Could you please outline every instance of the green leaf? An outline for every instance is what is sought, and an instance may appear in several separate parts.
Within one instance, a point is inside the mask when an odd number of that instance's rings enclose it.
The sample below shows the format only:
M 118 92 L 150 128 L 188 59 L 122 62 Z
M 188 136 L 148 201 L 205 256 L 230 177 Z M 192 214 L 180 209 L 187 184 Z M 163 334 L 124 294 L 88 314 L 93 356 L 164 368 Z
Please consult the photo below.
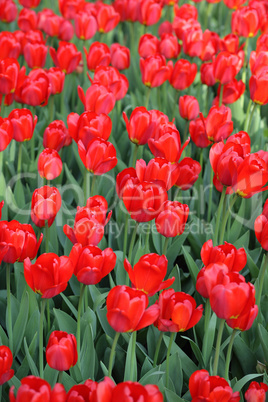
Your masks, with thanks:
M 170 390 L 166 388 L 165 387 L 164 391 L 167 401 L 168 402 L 186 402 L 186 401 L 177 395 L 177 394 Z
M 202 349 L 204 361 L 204 366 L 207 367 L 208 361 L 212 351 L 215 335 L 216 325 L 217 321 L 217 317 L 215 313 L 213 313 L 210 319 L 210 320 L 208 328 L 208 332 L 207 337 L 208 341 L 206 344 L 202 344 L 204 345 L 203 351 Z M 208 300 L 205 302 L 209 302 Z
M 23 296 L 20 305 L 19 313 L 17 318 L 13 329 L 14 345 L 14 356 L 18 356 L 17 355 L 20 349 L 25 332 L 26 326 L 28 321 L 29 303 L 29 296 L 27 291 L 26 291 Z
M 127 352 L 125 367 L 124 377 L 124 381 L 137 381 L 137 362 L 135 350 L 136 350 L 136 333 L 132 332 L 128 345 Z M 131 377 L 131 373 L 133 373 L 132 379 Z M 131 357 L 134 356 L 134 358 Z
M 188 233 L 184 232 L 184 233 L 176 237 L 174 241 L 172 238 L 172 242 L 171 245 L 169 245 L 167 252 L 168 266 L 173 268 L 174 262 L 179 254 L 180 254 L 181 248 L 185 241 L 187 237 Z
M 197 344 L 190 338 L 185 336 L 182 336 L 180 337 L 189 341 L 193 352 L 196 358 L 201 365 L 203 368 L 204 366 L 204 362 L 202 354 Z
M 32 356 L 31 357 L 27 344 L 25 336 L 24 338 L 24 347 L 26 355 L 27 360 L 31 371 L 31 374 L 35 376 L 39 376 L 39 372 L 33 359 Z M 36 334 L 37 336 L 37 333 Z
M 71 311 L 76 319 L 77 319 L 78 312 L 77 311 L 77 310 L 69 300 L 63 293 L 62 291 L 60 294 L 64 301 Z
M 266 329 L 260 324 L 258 326 L 258 333 L 262 347 L 264 355 L 266 362 L 268 362 L 268 333 Z
M 58 370 L 51 368 L 47 363 L 44 370 L 44 378 L 48 381 L 52 388 L 54 387 L 57 381 L 58 377 Z
M 16 373 L 17 377 L 21 379 L 28 375 L 29 371 L 29 366 L 27 358 L 27 356 L 25 356 L 21 364 Z M 29 353 L 31 357 L 35 360 L 35 355 L 37 352 L 37 337 L 38 333 L 36 331 L 35 333 L 28 348 Z
M 108 376 L 108 370 L 102 361 L 100 361 L 100 363 L 104 376 Z
M 58 309 L 53 308 L 55 309 L 53 309 L 59 328 L 59 330 L 75 334 L 77 329 L 77 324 L 75 320 L 66 313 Z
M 95 376 L 95 352 L 93 336 L 93 331 L 91 325 L 87 325 L 84 334 L 81 351 L 81 370 L 82 378 L 85 379 L 91 378 L 90 379 L 94 380 Z
M 196 278 L 199 272 L 198 266 L 197 265 L 191 256 L 183 246 L 182 247 L 183 255 L 184 255 L 189 271 L 193 282 L 196 283 Z
M 240 207 L 238 212 L 235 216 L 233 224 L 231 226 L 230 231 L 228 234 L 228 241 L 233 244 L 239 238 L 241 230 L 244 225 L 244 220 L 246 204 L 246 200 L 244 199 L 242 199 Z
M 234 385 L 233 390 L 235 392 L 240 392 L 241 390 L 247 382 L 251 381 L 256 378 L 264 375 L 262 374 L 250 374 L 245 376 L 241 379 Z
M 148 384 L 156 384 L 158 383 L 160 379 L 165 373 L 164 371 L 159 370 L 159 367 L 155 367 L 147 371 L 145 375 L 139 380 L 139 383 L 144 386 Z M 147 362 L 149 362 L 148 360 L 147 358 Z

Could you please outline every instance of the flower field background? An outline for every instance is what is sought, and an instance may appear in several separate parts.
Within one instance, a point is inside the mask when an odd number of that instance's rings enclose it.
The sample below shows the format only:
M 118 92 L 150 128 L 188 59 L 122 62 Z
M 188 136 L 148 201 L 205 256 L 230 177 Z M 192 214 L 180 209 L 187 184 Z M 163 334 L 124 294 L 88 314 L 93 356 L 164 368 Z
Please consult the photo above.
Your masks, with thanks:
M 139 402 L 230 401 L 265 402 L 268 388 L 268 200 L 267 104 L 268 100 L 268 4 L 266 0 L 177 1 L 161 0 L 123 0 L 88 2 L 81 0 L 0 0 L 0 214 L 0 401 L 91 401 L 98 402 L 135 401 Z

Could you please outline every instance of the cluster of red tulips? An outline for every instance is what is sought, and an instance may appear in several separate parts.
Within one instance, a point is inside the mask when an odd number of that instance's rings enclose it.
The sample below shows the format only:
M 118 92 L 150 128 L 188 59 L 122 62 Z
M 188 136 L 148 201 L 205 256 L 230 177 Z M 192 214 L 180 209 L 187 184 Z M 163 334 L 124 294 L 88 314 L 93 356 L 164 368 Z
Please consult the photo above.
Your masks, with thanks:
M 219 401 L 234 402 L 240 400 L 242 393 L 247 402 L 264 402 L 268 388 L 266 300 L 268 253 L 261 262 L 262 250 L 268 252 L 268 199 L 261 210 L 254 205 L 249 236 L 240 221 L 250 214 L 246 207 L 248 199 L 261 199 L 268 189 L 268 155 L 264 138 L 268 97 L 268 0 L 209 0 L 180 5 L 175 0 L 123 0 L 87 2 L 83 0 L 61 0 L 50 5 L 46 0 L 0 0 L 0 153 L 0 229 L 1 296 L 0 333 L 0 399 L 13 401 L 101 402 L 134 401 L 140 402 Z M 205 222 L 213 228 L 209 235 L 191 233 L 191 221 Z M 205 184 L 209 190 L 203 218 L 200 213 Z M 215 13 L 219 19 L 217 33 L 207 28 L 215 21 Z M 76 198 L 74 188 L 81 190 L 84 197 Z M 112 232 L 112 224 L 120 232 L 117 237 Z M 34 187 L 30 174 L 37 171 Z M 17 181 L 14 189 L 10 183 L 15 176 Z M 221 22 L 222 14 L 227 18 L 226 26 Z M 66 182 L 74 187 L 63 191 Z M 187 331 L 187 336 L 176 336 Z M 240 362 L 237 354 L 244 355 Z

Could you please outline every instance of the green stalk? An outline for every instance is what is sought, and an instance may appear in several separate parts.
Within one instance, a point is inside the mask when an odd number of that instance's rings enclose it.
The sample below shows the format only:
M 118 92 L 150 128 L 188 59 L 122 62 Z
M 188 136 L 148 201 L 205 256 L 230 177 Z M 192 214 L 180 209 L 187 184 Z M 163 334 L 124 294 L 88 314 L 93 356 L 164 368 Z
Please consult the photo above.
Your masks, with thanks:
M 123 252 L 123 263 L 124 261 L 126 256 L 127 242 L 128 228 L 129 214 L 127 214 L 125 221 L 124 231 L 124 235 Z
M 83 85 L 84 89 L 85 89 L 87 85 L 86 85 L 88 81 L 87 78 L 87 70 L 88 72 L 87 66 L 87 62 L 86 55 L 84 51 L 84 49 L 82 49 L 83 61 Z M 84 43 L 85 45 L 85 41 L 83 41 Z
M 5 100 L 5 95 L 2 95 L 1 108 L 1 117 L 4 118 L 4 114 L 5 108 L 4 104 Z
M 230 341 L 228 346 L 226 358 L 225 367 L 225 378 L 228 382 L 229 380 L 229 369 L 231 356 L 233 344 L 234 342 L 235 336 L 238 330 L 234 329 L 233 330 Z
M 95 183 L 96 181 L 97 176 L 94 174 L 93 174 L 91 186 L 90 193 L 91 198 L 93 196 L 94 196 Z
M 49 251 L 49 231 L 48 222 L 46 222 L 45 227 L 45 253 L 48 253 Z
M 12 321 L 11 302 L 11 290 L 10 283 L 11 271 L 11 267 L 9 263 L 7 264 L 6 273 L 6 277 L 7 297 L 7 314 L 8 312 L 7 319 L 7 329 L 9 340 L 9 347 L 13 354 L 13 334 Z
M 86 202 L 90 195 L 90 173 L 86 168 L 84 175 L 83 183 L 84 197 L 84 202 L 86 205 Z
M 267 252 L 263 263 L 260 270 L 258 278 L 259 278 L 259 288 L 258 293 L 256 297 L 256 303 L 260 310 L 260 304 L 263 287 L 265 275 L 267 269 L 268 263 L 268 252 Z
M 246 81 L 247 65 L 247 55 L 248 51 L 249 37 L 247 37 L 245 42 L 244 51 L 245 56 L 243 69 L 242 76 L 242 80 L 246 85 Z
M 50 124 L 53 120 L 54 116 L 54 105 L 55 95 L 51 95 L 50 98 L 48 105 L 49 111 L 49 122 Z
M 57 382 L 61 384 L 62 384 L 63 377 L 62 379 L 63 375 L 63 371 L 59 371 L 58 376 L 58 381 Z
M 47 331 L 49 334 L 50 330 L 50 324 L 51 326 L 50 321 L 50 312 L 49 303 L 49 299 L 47 299 L 47 328 L 48 326 Z
M 113 342 L 111 351 L 109 360 L 108 371 L 108 377 L 112 378 L 111 377 L 112 371 L 115 355 L 115 351 L 116 347 L 120 334 L 120 332 L 116 332 Z
M 254 103 L 251 109 L 252 109 L 251 112 L 248 125 L 247 130 L 246 132 L 249 133 L 250 131 L 251 126 L 253 117 L 254 115 L 255 110 L 257 106 L 257 105 L 258 104 Z
M 131 361 L 130 376 L 129 381 L 134 381 L 134 367 L 137 365 L 134 365 L 134 359 L 136 359 L 136 343 L 137 331 L 133 331 L 131 336 L 133 337 L 134 341 L 132 343 L 132 347 L 133 345 L 131 352 Z
M 226 197 L 226 193 L 227 187 L 225 186 L 223 186 L 223 189 L 221 195 L 220 201 L 217 212 L 216 219 L 216 223 L 214 236 L 213 243 L 214 241 L 214 246 L 217 244 L 219 228 L 220 224 L 220 219 L 222 215 L 222 212 L 224 201 Z
M 137 232 L 139 224 L 137 221 L 134 229 L 132 235 L 130 246 L 129 248 L 128 259 L 131 265 L 131 261 L 133 249 L 134 245 Z
M 31 161 L 33 162 L 35 158 L 35 136 L 33 135 L 30 141 L 31 141 Z M 31 107 L 31 111 L 34 119 L 36 109 L 35 105 L 34 107 Z
M 39 333 L 39 372 L 40 378 L 44 378 L 43 356 L 43 328 L 44 316 L 44 312 L 46 304 L 46 299 L 41 299 L 41 310 L 40 314 Z
M 77 343 L 78 361 L 78 365 L 79 369 L 81 367 L 80 356 L 80 347 L 81 327 L 81 311 L 83 303 L 83 296 L 85 291 L 86 285 L 84 284 L 82 284 L 79 300 L 78 308 L 77 323 L 77 335 L 76 333 Z
M 224 86 L 222 83 L 221 86 L 219 98 L 219 106 L 220 108 L 222 104 L 223 92 Z
M 213 376 L 217 375 L 218 365 L 220 352 L 220 348 L 221 344 L 222 336 L 224 328 L 225 321 L 224 319 L 220 319 L 219 329 L 218 330 L 218 334 L 217 338 L 215 355 L 214 359 L 213 370 Z
M 204 358 L 205 367 L 208 361 L 208 357 L 206 354 L 207 350 L 207 346 L 209 338 L 209 334 L 208 329 L 211 316 L 211 307 L 209 299 L 207 299 L 206 302 L 205 306 L 204 321 L 204 335 L 202 349 L 202 354 Z
M 214 172 L 211 166 L 210 182 L 209 195 L 208 211 L 207 220 L 209 223 L 211 220 L 212 203 L 213 184 L 213 176 Z
M 244 130 L 245 132 L 248 126 L 248 121 L 250 109 L 253 102 L 250 98 L 248 105 L 246 115 L 244 126 Z
M 187 134 L 189 130 L 190 121 L 188 120 L 185 125 L 185 127 L 183 137 L 183 143 L 185 143 L 187 139 L 188 135 L 187 137 Z
M 135 147 L 133 151 L 132 166 L 133 167 L 135 168 L 137 156 L 138 151 L 139 147 L 138 144 L 135 144 Z
M 153 367 L 156 367 L 159 354 L 160 348 L 162 342 L 163 336 L 163 334 L 165 333 L 161 332 L 160 333 L 156 347 L 155 353 L 154 356 Z
M 170 356 L 172 345 L 174 341 L 177 334 L 176 332 L 172 332 L 171 334 L 169 343 L 167 352 L 166 365 L 166 388 L 169 388 L 169 364 Z
M 18 175 L 21 171 L 22 161 L 22 142 L 19 142 L 18 157 L 17 171 Z
M 239 196 L 235 194 L 231 201 L 227 210 L 224 215 L 222 224 L 219 239 L 219 244 L 222 244 L 223 242 L 225 231 L 226 226 L 228 218 L 229 218 L 230 212 L 232 209 L 232 208 L 238 197 Z
M 200 196 L 201 190 L 201 176 L 203 172 L 203 167 L 204 151 L 202 147 L 200 150 L 200 157 L 199 161 L 201 168 L 201 174 L 198 179 L 197 181 L 198 189 L 198 193 Z M 198 202 L 197 204 L 198 214 L 198 218 L 200 218 L 201 214 L 201 202 Z M 202 208 L 203 210 L 203 207 Z
M 151 87 L 148 87 L 145 100 L 145 108 L 148 109 L 149 104 L 149 100 L 151 91 Z
M 167 254 L 168 245 L 169 241 L 169 239 L 170 238 L 166 237 L 164 242 L 162 254 L 165 255 Z

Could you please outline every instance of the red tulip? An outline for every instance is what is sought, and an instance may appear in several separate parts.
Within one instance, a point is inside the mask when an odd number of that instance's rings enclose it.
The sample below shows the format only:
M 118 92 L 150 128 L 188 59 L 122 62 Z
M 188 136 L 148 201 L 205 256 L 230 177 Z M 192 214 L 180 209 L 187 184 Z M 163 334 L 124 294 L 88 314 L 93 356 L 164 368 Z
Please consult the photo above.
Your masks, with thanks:
M 61 158 L 56 150 L 47 148 L 40 153 L 38 160 L 38 167 L 37 165 L 39 175 L 43 178 L 45 178 L 48 180 L 52 180 L 56 178 L 61 174 L 62 168 L 62 162 Z
M 0 33 L 0 40 L 1 58 L 4 59 L 9 58 L 13 58 L 18 59 L 19 56 L 21 51 L 21 45 L 19 41 L 18 41 L 14 32 L 11 32 L 3 31 L 1 32 Z
M 166 59 L 177 58 L 180 52 L 180 45 L 179 45 L 177 37 L 175 36 L 171 33 L 166 33 L 162 34 L 161 39 L 159 45 L 159 51 L 161 55 L 163 55 Z
M 102 278 L 109 274 L 114 268 L 116 263 L 116 255 L 111 248 L 107 248 L 103 251 L 99 248 L 93 245 L 83 246 L 77 243 L 73 248 L 70 257 L 72 259 L 74 267 L 74 274 L 79 282 L 88 285 L 96 284 L 100 282 Z
M 158 52 L 159 54 L 159 43 L 160 45 L 159 39 L 155 36 L 151 34 L 146 34 L 141 36 L 139 41 L 138 52 L 141 57 L 145 59 L 150 56 L 155 56 Z
M 15 100 L 20 101 L 18 102 L 25 103 L 31 106 L 43 106 L 47 105 L 49 96 L 50 96 L 51 90 L 49 79 L 47 75 L 44 70 L 40 69 L 35 69 L 30 72 L 28 76 L 23 76 L 19 77 L 18 84 L 15 93 Z
M 100 138 L 95 138 L 88 142 L 86 148 L 81 140 L 78 141 L 78 149 L 79 155 L 83 163 L 87 170 L 96 175 L 101 175 L 108 172 L 116 166 L 117 162 L 116 151 L 113 144 Z
M 245 398 L 246 402 L 265 402 L 266 398 L 266 394 L 268 390 L 268 386 L 265 384 L 261 382 L 262 383 L 258 383 L 254 381 L 252 381 L 249 386 L 245 394 Z
M 83 384 L 76 385 L 72 386 L 67 394 L 66 398 L 66 402 L 79 401 L 79 399 L 82 401 L 88 402 L 92 401 L 92 393 L 97 389 L 98 383 L 94 381 L 90 380 L 85 380 L 87 381 Z
M 212 143 L 211 142 L 208 138 L 206 132 L 205 124 L 206 120 L 205 118 L 200 118 L 200 117 L 196 119 L 191 121 L 189 127 L 189 131 L 191 138 L 195 144 L 195 145 L 199 147 L 204 148 L 210 145 Z
M 0 221 L 0 261 L 5 261 L 5 262 L 14 264 L 17 261 L 22 262 L 27 257 L 31 259 L 35 258 L 41 243 L 44 234 L 41 234 L 38 242 L 34 231 L 31 225 L 27 224 L 22 224 L 15 220 L 9 222 L 5 221 Z
M 257 10 L 249 6 L 245 6 L 238 9 L 232 13 L 232 17 L 231 24 L 232 32 L 239 36 L 246 37 L 252 37 L 256 35 L 260 27 L 260 23 L 258 14 Z
M 21 109 L 13 109 L 9 115 L 9 119 L 13 128 L 13 137 L 16 141 L 21 142 L 27 141 L 31 139 L 38 119 L 37 116 L 33 116 L 30 110 L 29 110 L 25 108 Z
M 42 68 L 45 66 L 48 47 L 45 45 L 41 43 L 28 43 L 24 46 L 23 53 L 24 57 L 27 64 L 29 68 L 34 69 L 38 68 Z
M 28 257 L 24 261 L 24 273 L 25 279 L 30 288 L 36 293 L 40 294 L 44 298 L 51 298 L 57 295 L 66 289 L 68 282 L 73 274 L 74 268 L 71 259 L 66 256 L 59 257 L 53 253 L 47 253 L 39 256 L 33 265 Z
M 118 24 L 120 20 L 120 16 L 115 10 L 112 5 L 110 5 L 102 3 L 98 3 L 97 11 L 97 15 L 96 17 L 98 25 L 98 31 L 101 33 L 106 33 L 114 29 Z
M 48 76 L 51 88 L 51 95 L 53 95 L 61 93 L 63 91 L 65 79 L 65 74 L 60 68 L 56 67 L 49 68 L 51 69 L 46 70 L 47 76 Z
M 5 58 L 7 59 L 0 60 L 0 93 L 4 95 L 6 95 L 14 92 L 16 87 L 19 73 L 19 68 L 20 68 L 19 64 L 17 60 L 12 58 Z
M 213 72 L 213 63 L 203 63 L 200 68 L 201 82 L 206 85 L 208 86 L 212 86 L 216 84 L 215 78 Z
M 60 371 L 64 371 L 68 370 L 76 364 L 78 359 L 77 350 L 77 344 L 75 336 L 66 332 L 62 331 L 53 331 L 50 335 L 47 345 L 46 350 L 46 359 L 49 366 L 54 369 Z
M 163 402 L 163 396 L 159 389 L 157 385 L 153 385 L 149 384 L 144 386 L 137 382 L 126 381 L 119 384 L 113 389 L 112 394 L 112 401 L 121 401 L 126 400 L 130 398 L 133 402 L 137 402 L 141 400 L 145 402 Z
M 43 139 L 43 144 L 44 148 L 48 148 L 57 150 L 58 151 L 64 146 L 67 139 L 68 133 L 68 131 L 63 121 L 61 120 L 56 120 L 52 122 L 51 122 L 45 130 L 44 132 Z
M 168 21 L 166 21 L 162 22 L 159 26 L 158 31 L 159 38 L 160 37 L 164 34 L 167 33 L 171 34 L 173 31 L 172 23 Z
M 229 137 L 233 130 L 233 123 L 231 119 L 232 117 L 231 113 L 231 109 L 221 104 L 221 107 L 213 106 L 210 110 L 207 117 L 204 121 L 206 129 L 207 139 L 214 142 L 218 142 Z M 202 116 L 204 115 L 200 114 L 202 118 Z
M 119 198 L 122 199 L 123 195 L 124 189 L 129 179 L 130 180 L 134 183 L 132 184 L 138 184 L 139 182 L 139 180 L 137 176 L 136 171 L 135 169 L 131 167 L 132 168 L 127 168 L 122 171 L 119 173 L 118 174 L 116 178 L 116 191 Z
M 178 178 L 179 174 L 179 168 L 177 164 L 173 164 L 165 159 L 163 158 L 155 158 L 150 160 L 146 167 L 146 163 L 143 159 L 137 160 L 136 165 L 136 173 L 138 178 L 140 182 L 162 182 L 162 184 L 167 191 L 173 186 Z
M 114 107 L 116 100 L 114 94 L 108 89 L 104 86 L 97 83 L 91 85 L 87 90 L 85 96 L 83 89 L 78 85 L 78 94 L 81 101 L 84 104 L 85 110 L 94 112 L 98 114 L 104 113 L 109 114 Z
M 64 41 L 70 41 L 73 37 L 74 33 L 74 29 L 72 23 L 69 21 L 63 18 L 60 18 L 59 24 L 59 28 L 58 39 Z
M 228 283 L 230 282 L 229 277 L 224 274 L 228 274 L 229 270 L 228 266 L 222 262 L 214 262 L 202 268 L 197 275 L 196 286 L 197 291 L 205 298 L 209 298 L 210 294 L 212 290 L 217 284 Z
M 91 71 L 95 71 L 95 69 L 99 66 L 109 66 L 111 60 L 111 56 L 109 47 L 104 43 L 97 42 L 93 42 L 90 46 L 88 53 L 86 49 L 84 46 L 84 50 L 87 62 L 87 68 Z
M 50 47 L 50 54 L 53 60 L 54 64 L 67 74 L 71 73 L 76 69 L 80 62 L 82 58 L 82 56 L 81 52 L 78 52 L 76 46 L 72 43 L 61 41 L 57 50 L 57 53 L 54 48 Z
M 54 401 L 61 402 L 65 401 L 66 393 L 63 384 L 56 383 L 52 391 L 50 384 L 46 381 L 40 378 L 30 375 L 32 376 L 25 377 L 21 380 L 21 384 L 15 397 L 14 392 L 14 386 L 11 387 L 9 393 L 9 398 L 10 402 L 18 402 L 39 400 L 46 401 Z
M 107 89 L 113 93 L 116 100 L 120 100 L 126 95 L 129 85 L 128 79 L 115 68 L 110 66 L 107 67 L 103 66 L 98 66 L 95 71 L 94 75 L 94 79 L 93 83 L 105 86 Z
M 10 0 L 0 0 L 0 20 L 6 23 L 9 23 L 15 20 L 17 16 L 17 7 L 14 1 Z
M 97 245 L 101 240 L 103 236 L 104 232 L 104 227 L 109 221 L 112 214 L 111 210 L 108 214 L 107 219 L 106 216 L 108 206 L 107 202 L 104 197 L 100 196 L 95 196 L 88 199 L 85 207 L 77 207 L 77 212 L 75 218 L 74 225 L 74 229 L 67 225 L 64 225 L 63 230 L 65 234 L 70 240 L 74 244 L 79 242 L 82 246 L 93 245 Z
M 213 72 L 216 82 L 219 82 L 224 85 L 225 84 L 232 82 L 240 70 L 242 66 L 242 61 L 239 57 L 239 56 L 226 51 L 224 52 L 220 52 L 217 56 L 213 61 Z
M 223 263 L 228 266 L 229 272 L 238 272 L 242 270 L 245 266 L 247 261 L 247 256 L 244 248 L 240 248 L 238 249 L 230 243 L 224 242 L 224 245 L 221 245 L 213 247 L 213 243 L 212 240 L 208 240 L 202 247 L 201 252 L 201 259 L 205 266 L 214 263 L 219 263 L 219 262 Z
M 128 69 L 130 65 L 130 51 L 128 48 L 117 43 L 113 43 L 110 48 L 111 52 L 111 65 L 117 69 L 120 70 Z
M 218 401 L 223 400 L 227 402 L 240 402 L 240 396 L 238 392 L 233 393 L 233 391 L 226 380 L 218 376 L 209 376 L 208 371 L 204 370 L 200 370 L 194 372 L 191 376 L 189 382 L 189 390 L 193 401 L 199 401 L 203 400 L 212 401 Z
M 254 228 L 256 237 L 259 242 L 264 250 L 268 251 L 268 238 L 267 234 L 268 228 L 267 221 L 268 223 L 268 200 L 267 200 L 264 205 L 263 209 L 262 214 L 257 217 L 254 224 Z
M 183 41 L 183 39 L 189 30 L 197 30 L 201 29 L 201 26 L 199 22 L 195 19 L 194 18 L 186 19 L 178 17 L 175 16 L 174 20 L 172 24 L 172 27 L 176 35 L 179 40 Z
M 155 220 L 157 231 L 161 234 L 166 237 L 174 237 L 183 233 L 185 228 L 185 225 L 187 221 L 189 213 L 189 209 L 188 205 L 180 203 L 176 201 L 166 201 L 163 205 L 161 211 Z
M 183 59 L 179 59 L 175 64 L 171 75 L 169 80 L 171 85 L 177 90 L 183 90 L 189 87 L 193 82 L 195 78 L 197 71 L 197 66 L 194 62 L 192 65 L 189 61 Z
M 54 221 L 57 214 L 61 206 L 61 196 L 57 188 L 46 186 L 41 187 L 35 190 L 32 196 L 31 211 L 31 218 L 37 227 L 44 227 L 47 220 L 48 227 L 50 227 Z
M 165 81 L 169 79 L 171 72 L 171 66 L 170 61 L 167 65 L 165 57 L 159 54 L 155 54 L 157 55 L 147 57 L 146 59 L 140 58 L 140 67 L 142 78 L 143 84 L 151 88 L 161 86 Z
M 83 40 L 87 40 L 92 38 L 94 36 L 98 29 L 98 25 L 95 16 L 91 14 L 81 10 L 82 11 L 78 11 L 75 15 L 74 21 L 75 27 L 75 33 L 78 38 Z
M 85 2 L 84 0 L 59 0 L 59 5 L 60 13 L 67 19 L 74 19 L 76 13 L 81 9 L 83 9 Z
M 126 286 L 117 286 L 111 289 L 107 297 L 107 319 L 112 328 L 117 332 L 133 332 L 148 326 L 152 324 L 157 318 L 159 314 L 159 308 L 157 305 L 153 305 L 147 308 L 149 302 L 148 297 L 145 293 L 139 290 L 130 288 Z
M 121 22 L 122 21 L 129 21 L 134 22 L 138 20 L 139 3 L 135 0 L 116 0 L 113 2 L 113 6 L 115 10 L 115 11 L 119 13 Z
M 203 33 L 201 27 L 194 24 L 194 26 L 188 27 L 190 28 L 184 27 L 182 35 L 183 45 L 183 50 L 185 54 L 191 57 L 201 57 L 202 47 L 203 37 Z M 209 49 L 212 50 L 212 47 Z
M 107 141 L 111 133 L 112 127 L 112 122 L 109 116 L 103 113 L 97 115 L 95 112 L 85 111 L 78 119 L 70 133 L 72 137 L 77 143 L 81 140 L 86 148 L 92 139 L 98 138 Z
M 24 7 L 30 8 L 34 8 L 38 7 L 39 4 L 41 0 L 19 0 L 19 4 L 20 4 Z
M 175 186 L 179 187 L 181 190 L 185 191 L 192 187 L 193 185 L 197 180 L 201 171 L 201 166 L 199 162 L 188 157 L 184 157 L 182 161 L 178 163 L 179 169 L 179 176 L 175 184 Z
M 1 386 L 6 382 L 10 380 L 14 375 L 14 370 L 10 367 L 12 366 L 13 358 L 11 350 L 6 346 L 1 344 L 0 349 L 0 386 Z
M 144 107 L 137 107 L 132 111 L 129 121 L 125 112 L 123 112 L 123 118 L 126 124 L 126 127 L 130 141 L 138 145 L 143 145 L 147 143 L 149 138 L 151 137 L 155 128 L 155 124 L 152 121 L 152 116 L 150 112 Z
M 263 105 L 268 103 L 268 97 L 267 93 L 268 87 L 268 68 L 266 67 L 267 68 L 262 68 L 256 75 L 252 75 L 250 78 L 249 83 L 250 97 L 254 102 L 258 104 Z
M 225 106 L 225 104 L 230 104 L 235 102 L 242 96 L 245 91 L 245 85 L 243 81 L 242 80 L 238 81 L 235 78 L 234 80 L 223 86 L 222 98 L 222 102 Z M 217 93 L 217 98 L 218 96 L 217 103 L 219 98 L 221 89 L 221 85 L 219 85 Z
M 196 308 L 196 303 L 193 297 L 183 292 L 175 292 L 174 289 L 165 290 L 160 294 L 159 299 L 156 303 L 160 309 L 159 317 L 154 324 L 160 331 L 167 332 L 183 332 L 191 328 L 197 324 L 201 318 L 203 310 L 203 306 L 201 305 Z
M 164 255 L 160 256 L 158 254 L 150 253 L 142 256 L 133 268 L 126 258 L 124 262 L 124 267 L 128 274 L 133 288 L 135 288 L 142 291 L 152 297 L 155 293 L 172 285 L 175 279 L 174 277 L 171 278 L 164 281 L 163 280 L 167 272 L 167 266 L 168 262 L 166 257 Z
M 38 12 L 38 29 L 44 31 L 46 35 L 53 37 L 58 37 L 59 33 L 59 29 L 61 21 L 61 17 L 54 13 L 53 10 L 47 8 Z
M 138 13 L 138 19 L 141 24 L 148 26 L 154 25 L 155 24 L 160 20 L 161 16 L 161 10 L 162 12 L 161 4 L 155 0 L 141 0 L 139 4 Z
M 181 117 L 187 120 L 192 120 L 198 117 L 199 113 L 199 105 L 197 100 L 194 96 L 184 95 L 179 98 L 179 110 Z
M 2 209 L 4 205 L 4 203 L 3 199 L 0 203 L 0 220 L 2 216 Z
M 13 130 L 12 125 L 9 119 L 0 117 L 0 152 L 1 152 L 7 148 L 13 137 Z
M 24 32 L 37 29 L 37 15 L 34 10 L 23 8 L 20 12 L 18 18 L 18 25 L 20 29 Z

